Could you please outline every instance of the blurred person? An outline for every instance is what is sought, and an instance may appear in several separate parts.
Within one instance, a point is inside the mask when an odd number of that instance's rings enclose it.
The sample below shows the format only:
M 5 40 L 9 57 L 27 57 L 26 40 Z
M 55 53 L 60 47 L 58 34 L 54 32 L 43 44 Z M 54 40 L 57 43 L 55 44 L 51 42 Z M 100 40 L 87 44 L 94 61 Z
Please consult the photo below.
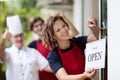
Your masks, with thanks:
M 37 34 L 39 38 L 38 40 L 34 40 L 27 46 L 29 47 L 37 49 L 40 53 L 41 54 L 46 58 L 47 58 L 48 54 L 50 51 L 50 49 L 45 47 L 42 43 L 42 39 L 41 41 L 42 35 L 42 31 L 44 27 L 44 20 L 40 17 L 36 16 L 38 17 L 32 17 L 29 22 L 29 27 L 30 31 Z M 52 73 L 51 73 L 44 71 L 39 71 L 39 80 L 58 80 L 54 74 Z
M 49 72 L 52 72 L 52 70 L 50 70 L 50 68 L 48 64 L 48 62 L 45 58 L 45 57 L 41 55 L 38 51 L 32 48 L 26 47 L 25 48 L 23 43 L 24 39 L 24 36 L 21 24 L 20 19 L 18 15 L 13 15 L 15 16 L 8 16 L 6 20 L 7 20 L 7 24 L 8 28 L 3 35 L 0 41 L 0 63 L 5 63 L 6 65 L 6 80 L 38 80 L 39 76 L 38 78 L 38 70 L 45 70 Z M 9 40 L 12 42 L 12 46 L 8 48 L 5 47 L 5 43 L 8 39 Z
M 47 21 L 45 24 L 45 27 L 43 31 L 43 36 L 42 40 L 45 46 L 53 48 L 51 49 L 53 50 L 49 53 L 48 58 L 49 64 L 57 78 L 60 80 L 89 80 L 94 77 L 95 77 L 96 71 L 95 69 L 91 69 L 87 71 L 85 71 L 85 58 L 84 51 L 86 44 L 86 43 L 91 42 L 97 40 L 98 40 L 99 36 L 99 31 L 98 27 L 97 22 L 94 18 L 89 18 L 88 21 L 88 27 L 92 30 L 92 34 L 91 34 L 88 36 L 83 36 L 73 37 L 78 34 L 74 34 L 73 30 L 71 29 L 75 29 L 74 27 L 69 21 L 63 14 L 63 13 L 60 12 L 55 15 L 56 16 L 51 16 Z

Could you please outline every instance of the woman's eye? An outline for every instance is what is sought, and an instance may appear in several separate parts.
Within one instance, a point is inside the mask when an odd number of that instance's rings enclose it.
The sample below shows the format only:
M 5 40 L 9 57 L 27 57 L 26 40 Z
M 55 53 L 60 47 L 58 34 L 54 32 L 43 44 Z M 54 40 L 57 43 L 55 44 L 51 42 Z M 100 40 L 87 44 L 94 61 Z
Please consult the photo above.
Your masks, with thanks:
M 39 25 L 35 25 L 35 28 L 39 27 L 37 26 Z
M 42 23 L 38 25 L 42 26 L 44 24 Z
M 65 27 L 65 25 L 62 26 Z
M 58 28 L 56 32 L 59 32 L 61 30 L 59 29 Z

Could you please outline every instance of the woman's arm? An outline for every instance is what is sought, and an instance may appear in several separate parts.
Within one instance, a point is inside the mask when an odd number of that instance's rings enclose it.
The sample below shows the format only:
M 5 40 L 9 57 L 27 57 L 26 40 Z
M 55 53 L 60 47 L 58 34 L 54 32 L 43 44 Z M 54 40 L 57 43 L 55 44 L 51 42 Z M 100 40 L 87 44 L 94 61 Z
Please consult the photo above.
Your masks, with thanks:
M 95 18 L 90 17 L 88 20 L 88 26 L 91 30 L 92 32 L 93 33 L 89 35 L 87 39 L 87 42 L 91 42 L 99 39 L 99 29 L 97 21 Z
M 96 72 L 96 70 L 92 69 L 87 71 L 82 74 L 70 75 L 69 76 L 64 68 L 60 68 L 56 73 L 56 77 L 60 80 L 83 80 L 87 78 L 91 78 L 95 76 Z
M 79 33 L 72 23 L 65 17 L 67 16 L 63 16 L 63 19 L 68 23 L 69 27 L 70 31 L 69 29 L 70 37 L 74 37 L 78 35 Z
M 49 65 L 49 63 L 44 69 L 44 71 L 49 72 L 53 73 L 51 72 L 53 72 Z
M 47 59 L 48 59 L 50 66 L 53 71 L 58 79 L 59 80 L 83 80 L 87 78 L 91 78 L 94 77 L 96 71 L 94 70 L 85 71 L 83 74 L 74 74 L 72 75 L 67 73 L 64 67 L 63 67 L 59 54 L 58 56 L 57 48 L 54 49 L 54 50 L 50 52 Z
M 58 12 L 56 15 L 63 17 L 64 21 L 69 25 L 69 31 L 70 37 L 74 37 L 78 35 L 79 33 L 72 23 L 68 20 L 68 19 L 62 12 Z

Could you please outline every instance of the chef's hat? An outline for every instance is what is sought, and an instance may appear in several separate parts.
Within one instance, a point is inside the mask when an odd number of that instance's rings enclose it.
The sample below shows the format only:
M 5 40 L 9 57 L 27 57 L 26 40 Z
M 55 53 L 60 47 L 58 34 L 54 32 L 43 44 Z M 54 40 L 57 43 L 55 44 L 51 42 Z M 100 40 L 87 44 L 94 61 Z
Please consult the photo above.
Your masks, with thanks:
M 22 33 L 23 33 L 22 27 L 20 19 L 18 15 L 13 15 L 15 16 L 8 16 L 6 20 L 8 29 L 9 29 L 9 31 L 12 35 L 16 35 Z

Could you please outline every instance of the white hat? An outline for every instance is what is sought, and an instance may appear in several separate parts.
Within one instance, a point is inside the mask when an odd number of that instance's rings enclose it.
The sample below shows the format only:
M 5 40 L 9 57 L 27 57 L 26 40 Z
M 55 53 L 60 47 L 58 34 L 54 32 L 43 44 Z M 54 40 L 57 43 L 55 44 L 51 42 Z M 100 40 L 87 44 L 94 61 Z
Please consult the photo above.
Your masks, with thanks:
M 20 19 L 18 15 L 14 15 L 16 16 L 11 16 L 7 17 L 6 22 L 7 20 L 7 27 L 9 28 L 9 32 L 13 35 L 17 35 L 18 34 L 23 33 L 22 27 Z

